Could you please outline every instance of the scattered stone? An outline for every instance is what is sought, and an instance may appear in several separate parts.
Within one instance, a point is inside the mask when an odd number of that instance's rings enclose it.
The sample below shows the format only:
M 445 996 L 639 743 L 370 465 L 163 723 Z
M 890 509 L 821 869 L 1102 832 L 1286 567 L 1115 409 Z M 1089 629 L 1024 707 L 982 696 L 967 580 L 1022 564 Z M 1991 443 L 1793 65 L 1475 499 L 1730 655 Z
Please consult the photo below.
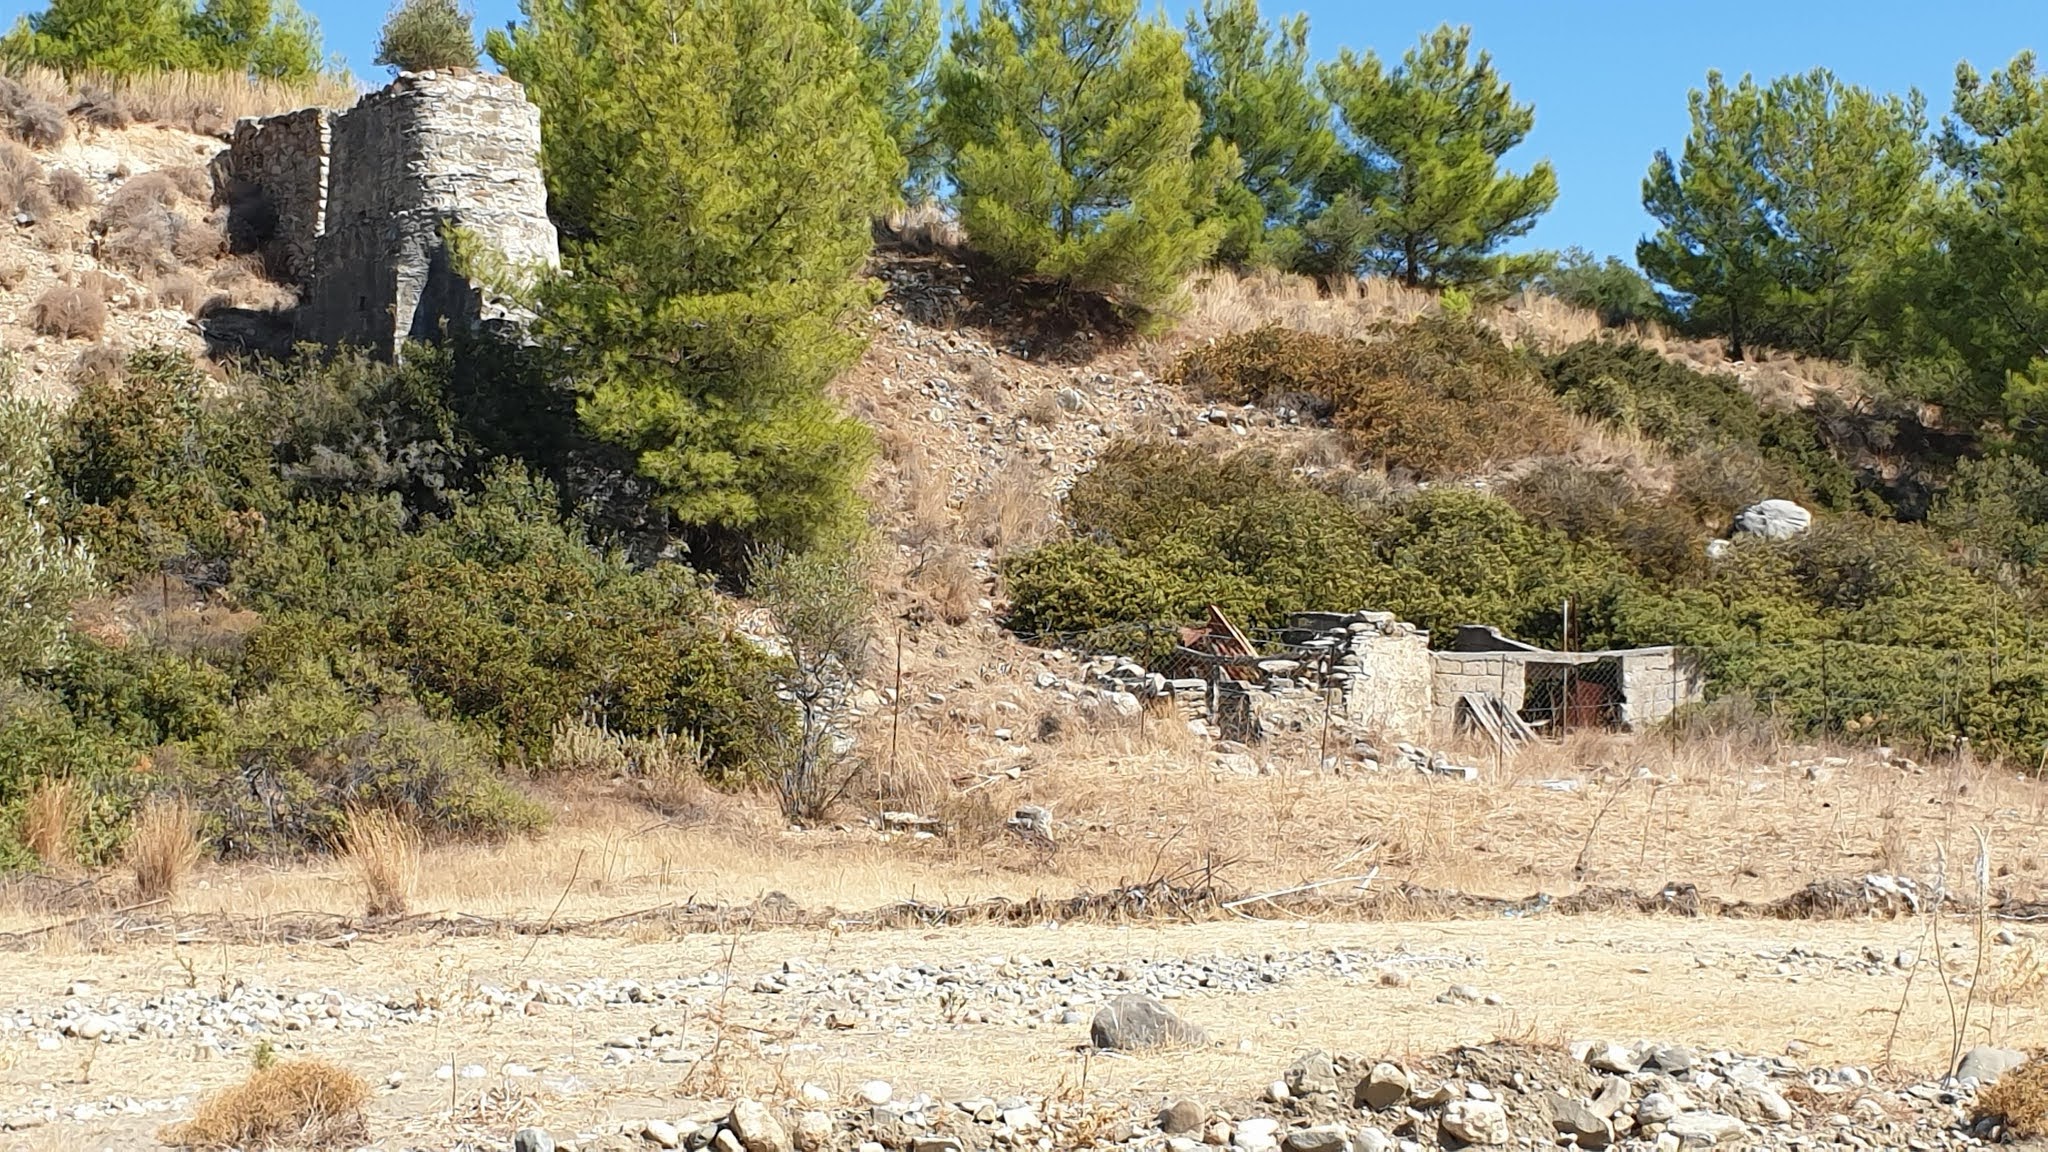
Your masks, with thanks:
M 664 1120 L 654 1119 L 644 1122 L 641 1133 L 645 1139 L 664 1149 L 678 1148 L 682 1142 L 682 1137 L 676 1126 Z
M 878 1107 L 888 1104 L 893 1096 L 893 1087 L 884 1080 L 870 1080 L 861 1085 L 857 1093 L 860 1100 L 871 1106 Z
M 513 1152 L 555 1152 L 556 1144 L 551 1134 L 542 1128 L 526 1127 L 517 1130 L 514 1135 L 513 1144 Z
M 1206 1110 L 1199 1104 L 1189 1099 L 1181 1099 L 1162 1109 L 1157 1118 L 1157 1124 L 1162 1133 L 1173 1136 L 1199 1130 L 1206 1118 Z
M 1317 1093 L 1336 1092 L 1339 1086 L 1337 1071 L 1328 1053 L 1317 1050 L 1303 1055 L 1286 1072 L 1282 1082 L 1292 1096 L 1305 1096 Z
M 1580 1147 L 1604 1147 L 1613 1142 L 1614 1130 L 1608 1115 L 1578 1098 L 1552 1093 L 1549 1101 L 1556 1131 L 1562 1135 L 1571 1137 Z
M 1973 1081 L 1980 1086 L 1987 1086 L 1994 1083 L 2005 1073 L 2027 1062 L 2028 1056 L 2025 1052 L 1985 1045 L 1972 1048 L 1964 1056 L 1956 1069 L 1956 1080 Z
M 1409 1095 L 1412 1086 L 1408 1074 L 1397 1065 L 1383 1062 L 1373 1065 L 1367 1075 L 1359 1081 L 1354 1090 L 1354 1104 L 1373 1111 L 1382 1111 L 1399 1105 Z
M 1681 1113 L 1667 1123 L 1667 1134 L 1677 1137 L 1681 1145 L 1692 1147 L 1710 1147 L 1726 1141 L 1741 1138 L 1747 1134 L 1747 1126 L 1739 1119 L 1724 1114 L 1708 1111 Z
M 1282 1152 L 1349 1152 L 1351 1142 L 1347 1132 L 1339 1126 L 1318 1126 L 1291 1132 L 1281 1141 Z
M 825 1111 L 809 1110 L 799 1114 L 794 1123 L 793 1144 L 801 1152 L 818 1152 L 826 1147 L 832 1136 L 836 1126 L 832 1116 Z
M 1597 1045 L 1586 1057 L 1586 1062 L 1592 1069 L 1623 1075 L 1633 1075 L 1641 1069 L 1642 1064 L 1630 1050 L 1615 1044 Z
M 1636 1112 L 1636 1118 L 1639 1124 L 1665 1124 L 1680 1113 L 1679 1107 L 1671 1097 L 1661 1092 L 1654 1092 L 1646 1095 L 1639 1103 Z
M 741 1100 L 733 1108 L 727 1122 L 745 1152 L 791 1152 L 791 1139 L 781 1124 L 765 1106 L 754 1100 Z
M 1512 1137 L 1506 1109 L 1499 1102 L 1468 1100 L 1453 1101 L 1441 1112 L 1440 1125 L 1444 1132 L 1469 1144 L 1491 1146 L 1507 1144 Z
M 1233 1129 L 1230 1142 L 1232 1147 L 1245 1152 L 1271 1152 L 1279 1146 L 1276 1136 L 1280 1126 L 1279 1121 L 1263 1117 L 1254 1117 L 1238 1122 Z
M 1172 1045 L 1205 1045 L 1208 1041 L 1207 1034 L 1200 1028 L 1182 1020 L 1158 1000 L 1145 995 L 1128 994 L 1119 997 L 1097 1012 L 1091 1024 L 1091 1041 L 1096 1048 L 1129 1051 Z

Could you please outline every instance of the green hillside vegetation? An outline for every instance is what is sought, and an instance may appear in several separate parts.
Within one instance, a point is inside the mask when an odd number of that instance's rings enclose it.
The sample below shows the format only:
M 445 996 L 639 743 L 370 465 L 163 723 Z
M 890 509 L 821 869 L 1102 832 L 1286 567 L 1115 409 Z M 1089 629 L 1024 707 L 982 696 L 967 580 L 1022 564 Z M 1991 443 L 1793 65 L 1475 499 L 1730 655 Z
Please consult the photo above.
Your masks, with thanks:
M 2048 737 L 2048 708 L 2034 702 L 2048 667 L 2034 640 L 2048 637 L 2038 574 L 2024 566 L 2041 545 L 2048 490 L 2036 465 L 2013 455 L 1965 464 L 1926 524 L 1901 522 L 1830 447 L 1814 413 L 1763 408 L 1729 378 L 1694 373 L 1633 344 L 1591 340 L 1548 359 L 1510 349 L 1470 324 L 1433 319 L 1356 344 L 1268 328 L 1188 353 L 1177 370 L 1184 382 L 1230 400 L 1320 401 L 1361 460 L 1439 481 L 1486 471 L 1482 465 L 1555 445 L 1531 430 L 1558 426 L 1566 409 L 1658 440 L 1674 454 L 1666 486 L 1551 458 L 1486 491 L 1452 483 L 1361 496 L 1342 469 L 1307 480 L 1286 460 L 1247 451 L 1221 458 L 1187 445 L 1121 444 L 1076 484 L 1063 505 L 1069 536 L 1006 562 L 1012 628 L 1050 641 L 1156 647 L 1214 603 L 1251 628 L 1275 628 L 1294 610 L 1391 610 L 1447 639 L 1460 623 L 1492 623 L 1530 642 L 1560 644 L 1567 600 L 1576 648 L 1678 643 L 1699 649 L 1716 695 L 1762 701 L 1799 732 L 1859 733 L 1926 746 L 1967 735 L 1979 746 L 2030 760 Z M 1717 560 L 1704 547 L 1747 504 L 1775 495 L 1825 510 L 1812 532 L 1783 542 L 1738 536 Z M 1467 350 L 1458 371 L 1405 376 L 1397 366 L 1428 362 L 1446 346 Z M 1463 419 L 1458 403 L 1518 405 L 1516 419 Z M 1346 414 L 1364 410 L 1415 414 L 1396 431 Z

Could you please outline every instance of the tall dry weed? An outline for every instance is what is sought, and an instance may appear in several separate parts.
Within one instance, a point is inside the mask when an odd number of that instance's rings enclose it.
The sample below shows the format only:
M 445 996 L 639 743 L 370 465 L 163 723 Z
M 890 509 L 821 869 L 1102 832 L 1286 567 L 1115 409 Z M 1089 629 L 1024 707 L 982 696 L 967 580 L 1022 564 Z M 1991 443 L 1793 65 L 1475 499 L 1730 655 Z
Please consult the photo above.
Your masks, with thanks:
M 24 844 L 47 869 L 68 869 L 76 864 L 74 836 L 81 819 L 81 799 L 73 782 L 45 777 L 29 794 L 24 804 L 22 836 Z
M 138 899 L 150 900 L 173 896 L 181 890 L 198 862 L 201 854 L 198 816 L 188 804 L 174 799 L 159 799 L 148 802 L 135 820 L 123 857 L 134 876 Z
M 363 894 L 366 914 L 375 917 L 402 915 L 407 911 L 419 884 L 421 842 L 417 831 L 399 816 L 385 810 L 357 808 L 346 813 L 341 842 L 342 855 Z

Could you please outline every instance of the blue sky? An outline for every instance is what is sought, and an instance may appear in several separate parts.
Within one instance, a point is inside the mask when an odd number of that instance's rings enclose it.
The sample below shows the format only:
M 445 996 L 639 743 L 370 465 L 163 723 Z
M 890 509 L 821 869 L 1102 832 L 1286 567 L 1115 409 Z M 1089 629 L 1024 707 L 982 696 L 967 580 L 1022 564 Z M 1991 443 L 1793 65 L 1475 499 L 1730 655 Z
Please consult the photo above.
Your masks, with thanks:
M 1524 244 L 1545 247 L 1582 246 L 1595 252 L 1632 258 L 1634 243 L 1651 225 L 1640 209 L 1640 181 L 1656 148 L 1677 149 L 1687 128 L 1686 95 L 1710 69 L 1768 77 L 1825 65 L 1850 82 L 1885 91 L 1917 87 L 1927 96 L 1931 118 L 1947 110 L 1956 61 L 1967 59 L 1986 72 L 2025 48 L 2048 49 L 2048 5 L 2039 0 L 1967 0 L 1945 3 L 1909 3 L 1902 0 L 1720 0 L 1716 3 L 1588 0 L 1503 0 L 1480 3 L 1361 3 L 1341 0 L 1268 5 L 1268 12 L 1308 11 L 1315 54 L 1324 59 L 1346 45 L 1394 59 L 1428 30 L 1443 22 L 1470 24 L 1478 46 L 1490 51 L 1519 98 L 1536 106 L 1536 126 L 1528 141 L 1508 159 L 1518 170 L 1546 156 L 1558 169 L 1561 198 Z M 322 23 L 330 50 L 341 53 L 365 81 L 381 83 L 384 71 L 370 65 L 383 9 L 373 0 L 301 0 Z M 477 0 L 478 25 L 498 26 L 517 15 L 516 0 Z M 1165 7 L 1178 23 L 1188 5 L 1175 2 Z

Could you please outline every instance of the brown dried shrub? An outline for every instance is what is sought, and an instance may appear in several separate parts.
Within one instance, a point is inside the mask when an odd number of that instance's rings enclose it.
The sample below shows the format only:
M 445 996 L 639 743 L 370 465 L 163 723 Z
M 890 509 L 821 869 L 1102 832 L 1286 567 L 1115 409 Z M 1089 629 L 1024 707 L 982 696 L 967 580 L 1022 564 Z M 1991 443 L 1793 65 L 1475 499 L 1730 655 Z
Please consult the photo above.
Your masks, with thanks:
M 226 248 L 226 238 L 222 229 L 209 220 L 195 220 L 180 213 L 171 213 L 171 253 L 178 260 L 185 263 L 198 263 L 212 260 L 223 254 Z
M 282 1061 L 257 1069 L 244 1081 L 203 1099 L 192 1121 L 167 1127 L 158 1136 L 163 1142 L 177 1146 L 206 1148 L 329 1147 L 360 1145 L 368 1138 L 364 1108 L 371 1092 L 362 1078 L 334 1064 L 316 1059 Z
M 46 207 L 48 202 L 43 186 L 44 171 L 40 162 L 23 146 L 12 141 L 0 141 L 0 209 L 10 216 L 18 212 L 28 212 L 35 216 L 34 206 L 39 200 Z
M 47 182 L 51 193 L 58 205 L 68 210 L 76 210 L 90 205 L 94 199 L 90 182 L 80 172 L 67 168 L 55 168 L 48 171 Z
M 69 133 L 69 125 L 64 112 L 54 105 L 40 99 L 29 99 L 15 110 L 12 117 L 11 135 L 35 148 L 49 148 L 61 143 Z
M 117 297 L 126 293 L 127 288 L 119 279 L 101 270 L 93 269 L 78 274 L 74 282 L 80 289 L 105 302 L 111 302 Z
M 203 203 L 211 199 L 213 190 L 211 178 L 206 169 L 193 165 L 185 165 L 162 169 L 161 174 L 175 186 L 182 197 L 191 201 Z
M 99 342 L 82 349 L 74 360 L 69 373 L 72 384 L 81 389 L 92 384 L 111 384 L 119 378 L 129 357 L 127 351 L 119 345 L 107 342 Z
M 0 291 L 12 291 L 20 286 L 26 279 L 29 271 L 26 266 L 16 263 L 0 264 Z
M 2006 1138 L 2034 1139 L 2048 1136 L 2048 1059 L 2037 1053 L 2026 1063 L 2005 1073 L 1994 1083 L 1978 1093 L 1972 1116 L 1977 1120 L 1992 1120 L 2004 1126 Z
M 155 171 L 128 178 L 109 196 L 97 222 L 102 231 L 113 232 L 127 226 L 137 220 L 179 206 L 182 196 L 176 181 L 164 172 Z
M 69 339 L 98 339 L 104 330 L 107 314 L 104 302 L 98 297 L 76 286 L 57 285 L 43 293 L 33 307 L 32 324 L 37 333 Z
M 70 115 L 95 128 L 123 130 L 133 124 L 134 117 L 124 98 L 118 93 L 96 88 L 87 88 L 70 107 Z
M 160 305 L 176 308 L 196 315 L 209 297 L 202 285 L 193 277 L 184 273 L 173 273 L 159 278 L 154 285 L 153 291 Z
M 1269 326 L 1223 339 L 1185 355 L 1169 376 L 1170 382 L 1202 396 L 1285 407 L 1331 419 L 1357 455 L 1422 475 L 1469 475 L 1499 463 L 1562 451 L 1570 437 L 1567 416 L 1533 364 L 1490 332 L 1467 320 L 1428 316 L 1407 325 L 1383 325 L 1372 340 L 1355 340 Z

